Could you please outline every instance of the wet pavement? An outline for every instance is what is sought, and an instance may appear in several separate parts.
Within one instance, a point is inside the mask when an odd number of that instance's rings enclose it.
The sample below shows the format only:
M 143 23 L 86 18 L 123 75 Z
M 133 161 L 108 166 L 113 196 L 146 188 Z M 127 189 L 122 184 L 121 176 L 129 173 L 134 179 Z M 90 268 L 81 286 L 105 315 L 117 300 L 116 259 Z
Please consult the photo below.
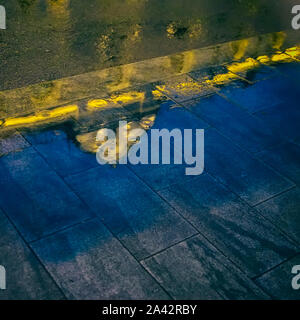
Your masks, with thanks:
M 122 66 L 122 70 L 132 70 L 131 77 L 120 79 L 118 66 L 102 73 L 87 73 L 74 78 L 63 78 L 52 82 L 1 92 L 0 187 L 0 264 L 7 268 L 7 290 L 0 292 L 0 299 L 272 299 L 300 299 L 299 292 L 291 288 L 292 266 L 300 263 L 299 205 L 300 159 L 299 110 L 300 44 L 286 33 L 281 32 L 257 39 L 244 40 L 224 45 L 228 49 L 225 60 L 212 63 L 205 59 L 208 50 L 215 53 L 218 47 Z M 205 129 L 205 170 L 201 176 L 185 176 L 185 165 L 134 165 L 100 166 L 96 161 L 95 153 L 100 144 L 96 140 L 96 132 L 105 126 L 116 130 L 119 120 L 127 120 L 130 128 Z M 168 68 L 166 62 L 181 57 L 193 57 L 193 63 L 184 68 L 179 61 Z M 97 77 L 101 80 L 93 88 L 88 84 Z M 269 39 L 259 46 L 253 46 L 263 39 Z M 155 75 L 148 71 L 151 65 Z
M 0 90 L 10 89 L 44 81 L 52 80 L 143 60 L 234 40 L 242 39 L 261 34 L 283 30 L 290 28 L 291 8 L 295 0 L 216 0 L 212 1 L 200 0 L 150 0 L 83 0 L 1 0 L 7 11 L 7 29 L 0 32 Z

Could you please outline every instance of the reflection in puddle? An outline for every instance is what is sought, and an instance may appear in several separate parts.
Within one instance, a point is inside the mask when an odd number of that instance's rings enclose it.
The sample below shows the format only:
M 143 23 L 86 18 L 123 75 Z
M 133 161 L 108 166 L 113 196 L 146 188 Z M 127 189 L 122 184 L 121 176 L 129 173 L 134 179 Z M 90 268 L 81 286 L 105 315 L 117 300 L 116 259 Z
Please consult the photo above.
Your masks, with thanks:
M 248 73 L 259 72 L 266 66 L 292 62 L 300 57 L 300 47 L 291 47 L 282 52 L 278 52 L 268 55 L 261 55 L 256 58 L 247 58 L 238 62 L 229 63 L 222 66 L 208 68 L 162 81 L 146 85 L 130 90 L 125 90 L 101 97 L 81 100 L 77 103 L 36 112 L 27 116 L 13 117 L 4 118 L 0 123 L 2 134 L 8 130 L 28 130 L 32 131 L 51 126 L 68 122 L 68 135 L 84 152 L 95 153 L 101 144 L 96 141 L 97 130 L 105 127 L 115 130 L 118 136 L 118 120 L 127 120 L 127 130 L 122 131 L 127 135 L 129 130 L 141 128 L 147 130 L 154 125 L 161 103 L 171 98 L 174 102 L 179 102 L 216 93 L 221 87 L 242 79 L 247 86 L 251 86 L 252 82 L 246 78 Z M 118 157 L 127 151 L 118 149 Z M 46 101 L 51 100 L 51 95 L 46 97 Z M 127 145 L 129 149 L 132 144 L 137 142 L 132 142 Z
M 117 137 L 116 144 L 116 154 L 118 159 L 124 156 L 133 144 L 134 144 L 138 141 L 128 141 L 127 146 L 128 144 L 128 150 L 123 150 L 119 148 L 119 138 L 127 140 L 128 136 L 130 130 L 137 129 L 141 129 L 148 130 L 153 126 L 155 122 L 156 114 L 153 114 L 142 117 L 139 121 L 133 121 L 127 122 L 127 127 L 121 130 L 122 134 L 120 134 L 120 128 L 115 126 L 118 124 L 113 125 L 110 129 L 114 129 Z M 98 130 L 90 132 L 76 135 L 75 139 L 79 144 L 82 150 L 88 152 L 92 153 L 96 153 L 98 149 L 104 142 L 98 142 L 96 138 Z
M 52 121 L 56 121 L 59 119 L 64 119 L 72 116 L 78 114 L 78 106 L 76 105 L 68 105 L 70 106 L 59 107 L 51 110 L 39 112 L 29 116 L 24 117 L 10 118 L 5 119 L 1 124 L 1 127 L 5 128 L 10 127 L 15 127 L 20 128 L 33 125 L 33 126 L 38 124 L 41 123 L 49 123 Z
M 51 81 L 45 81 L 37 84 L 11 90 L 0 91 L 0 118 L 18 116 L 72 103 L 75 101 L 90 98 L 107 96 L 117 91 L 121 91 L 127 88 L 140 86 L 146 84 L 204 68 L 208 66 L 213 66 L 236 61 L 235 57 L 240 57 L 243 53 L 243 65 L 239 59 L 239 64 L 231 66 L 232 70 L 238 74 L 237 68 L 243 69 L 252 68 L 253 60 L 246 58 L 261 56 L 267 53 L 269 58 L 271 52 L 276 53 L 278 45 L 282 45 L 283 50 L 296 44 L 298 40 L 298 33 L 290 32 L 286 33 L 278 32 L 280 33 L 262 35 L 254 38 L 226 43 L 212 47 L 202 48 L 183 52 L 169 56 L 146 60 L 139 62 L 87 73 Z M 275 54 L 272 60 L 286 59 L 286 55 Z M 294 54 L 295 58 L 297 54 L 291 50 L 289 54 Z M 232 74 L 225 76 L 231 78 Z
M 133 92 L 129 92 L 118 94 L 119 95 L 114 94 L 109 97 L 110 98 L 104 99 L 97 99 L 89 100 L 87 104 L 87 109 L 90 110 L 97 108 L 109 107 L 111 105 L 120 103 L 121 104 L 126 104 L 135 102 L 139 102 L 142 104 L 145 98 L 145 92 L 131 91 Z

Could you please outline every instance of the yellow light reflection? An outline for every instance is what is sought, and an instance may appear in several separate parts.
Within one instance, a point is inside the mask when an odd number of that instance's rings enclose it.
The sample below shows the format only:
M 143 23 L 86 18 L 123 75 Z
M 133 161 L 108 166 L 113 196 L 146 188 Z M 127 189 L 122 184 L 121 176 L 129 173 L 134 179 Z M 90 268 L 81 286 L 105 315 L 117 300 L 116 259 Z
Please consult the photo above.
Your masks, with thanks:
M 287 49 L 285 52 L 285 53 L 294 58 L 298 60 L 300 59 L 300 47 L 294 47 Z
M 108 106 L 108 101 L 104 99 L 96 99 L 88 101 L 87 105 L 87 109 L 103 108 Z
M 271 57 L 271 61 L 274 62 L 278 63 L 281 62 L 281 63 L 284 62 L 288 62 L 292 60 L 292 58 L 288 55 L 284 53 L 277 53 L 279 54 L 275 54 Z
M 262 55 L 262 56 L 257 57 L 257 61 L 258 61 L 263 64 L 266 64 L 270 62 L 271 61 L 270 57 L 266 55 Z
M 246 51 L 247 48 L 249 44 L 249 40 L 247 39 L 243 39 L 245 40 L 241 40 L 237 43 L 238 45 L 238 49 L 236 53 L 234 55 L 234 60 L 239 60 L 245 55 Z
M 261 55 L 256 58 L 249 58 L 227 65 L 228 72 L 215 75 L 212 79 L 204 78 L 196 81 L 192 79 L 188 80 L 188 76 L 180 80 L 176 77 L 173 84 L 160 84 L 153 90 L 149 92 L 135 90 L 121 93 L 117 92 L 144 82 L 144 69 L 149 73 L 153 73 L 154 60 L 149 64 L 142 65 L 132 64 L 102 71 L 101 77 L 96 74 L 92 78 L 88 74 L 83 82 L 76 82 L 74 79 L 41 84 L 37 91 L 29 91 L 26 102 L 33 105 L 35 110 L 50 106 L 66 104 L 73 100 L 77 101 L 73 95 L 65 95 L 73 90 L 80 91 L 82 87 L 91 85 L 91 78 L 96 84 L 99 79 L 110 79 L 104 86 L 103 96 L 113 92 L 109 97 L 100 97 L 96 99 L 90 99 L 86 105 L 87 112 L 74 104 L 43 111 L 36 112 L 28 116 L 12 117 L 0 120 L 0 128 L 19 128 L 56 121 L 64 120 L 70 117 L 77 117 L 92 113 L 91 119 L 92 127 L 84 127 L 85 131 L 93 130 L 92 132 L 80 133 L 84 131 L 81 127 L 77 132 L 76 139 L 83 150 L 95 153 L 100 145 L 96 140 L 97 131 L 94 130 L 101 125 L 94 120 L 92 112 L 96 110 L 107 109 L 135 103 L 139 103 L 144 106 L 147 99 L 147 106 L 149 93 L 154 106 L 156 100 L 161 100 L 165 94 L 172 94 L 173 89 L 177 93 L 184 96 L 190 96 L 207 91 L 207 87 L 213 87 L 228 84 L 243 77 L 249 71 L 257 69 L 263 64 L 282 63 L 287 63 L 300 58 L 300 46 L 290 47 L 284 51 L 279 51 L 284 43 L 284 34 L 279 33 L 271 45 L 279 52 L 268 55 Z M 199 60 L 202 56 L 196 54 L 196 50 L 176 55 L 163 59 L 164 64 L 160 63 L 160 79 L 169 79 L 171 69 L 176 71 L 175 75 L 184 74 L 198 68 Z M 155 121 L 156 115 L 152 114 L 137 121 L 128 122 L 127 132 L 133 128 L 142 128 L 146 130 L 152 127 Z M 250 42 L 246 39 L 238 42 L 233 53 L 231 48 L 231 60 L 239 60 L 244 57 Z M 62 0 L 59 6 L 53 6 L 52 11 L 63 12 L 67 7 L 68 0 Z M 176 31 L 174 25 L 170 24 L 167 29 L 168 34 L 171 38 Z M 83 90 L 84 99 L 95 95 Z M 16 91 L 21 100 L 25 101 L 24 94 Z M 19 103 L 11 103 L 12 99 L 6 105 L 19 106 Z M 126 151 L 118 149 L 118 153 L 121 155 Z M 161 71 L 166 72 L 165 77 L 161 77 Z M 138 38 L 138 30 L 133 36 Z M 118 74 L 113 76 L 117 69 Z M 63 98 L 69 100 L 59 100 Z
M 241 78 L 237 75 L 231 72 L 227 72 L 229 73 L 215 75 L 210 81 L 210 79 L 206 80 L 206 83 L 209 85 L 222 85 L 227 84 L 235 80 L 239 79 Z
M 284 32 L 278 32 L 274 34 L 274 38 L 273 47 L 275 49 L 280 50 L 283 45 L 286 38 L 286 33 Z
M 227 66 L 227 69 L 232 72 L 235 73 L 245 72 L 246 71 L 251 70 L 259 66 L 259 65 L 258 61 L 252 58 L 247 58 L 245 61 L 231 64 L 232 65 Z
M 145 92 L 142 92 L 134 91 L 132 92 L 124 93 L 116 95 L 112 95 L 110 99 L 110 101 L 116 104 L 117 103 L 127 104 L 130 103 L 139 101 L 140 102 L 144 101 L 145 97 Z
M 81 149 L 87 152 L 96 153 L 98 149 L 104 142 L 96 141 L 97 131 L 94 131 L 86 133 L 76 135 L 76 139 L 80 145 Z M 136 129 L 140 129 L 149 130 L 154 124 L 156 117 L 155 113 L 142 118 L 140 121 L 131 121 L 127 123 L 127 130 L 121 131 L 126 135 L 120 137 L 123 139 L 129 140 L 128 139 L 129 130 Z M 137 141 L 127 141 L 127 149 L 125 150 L 119 145 L 120 132 L 118 127 L 116 130 L 116 149 L 117 159 L 119 159 L 126 154 L 126 153 L 133 144 L 137 143 Z
M 42 111 L 30 116 L 22 117 L 8 118 L 3 121 L 2 127 L 14 127 L 12 126 L 22 127 L 30 125 L 38 124 L 42 122 L 46 122 L 57 119 L 58 118 L 63 118 L 68 117 L 72 115 L 77 115 L 78 111 L 78 106 L 76 105 L 67 105 L 69 106 L 60 107 L 50 110 Z
M 183 96 L 187 96 L 200 93 L 206 91 L 208 89 L 205 82 L 199 82 L 193 81 L 191 78 L 191 81 L 184 81 L 166 86 L 167 85 L 157 85 L 156 88 L 162 92 L 162 93 L 171 95 L 173 90 L 178 94 L 179 94 Z
M 137 102 L 143 103 L 145 99 L 145 92 L 132 91 L 124 93 L 116 94 L 111 95 L 109 98 L 89 100 L 87 104 L 87 109 L 90 110 L 105 108 L 110 108 L 118 104 L 124 105 L 132 103 Z

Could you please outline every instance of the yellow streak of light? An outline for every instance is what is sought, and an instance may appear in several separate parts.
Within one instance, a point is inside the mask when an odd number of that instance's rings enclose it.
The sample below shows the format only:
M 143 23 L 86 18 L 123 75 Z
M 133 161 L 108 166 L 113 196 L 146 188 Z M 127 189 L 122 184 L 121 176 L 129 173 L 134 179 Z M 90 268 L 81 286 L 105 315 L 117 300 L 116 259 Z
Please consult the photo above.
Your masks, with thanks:
M 153 97 L 155 100 L 159 100 L 163 98 L 164 96 L 164 95 L 161 91 L 157 90 L 153 90 L 152 93 Z
M 145 97 L 145 93 L 144 92 L 132 91 L 133 92 L 124 93 L 117 95 L 112 95 L 110 99 L 111 102 L 116 103 L 121 103 L 126 104 L 131 103 L 135 101 L 140 101 L 140 102 L 144 101 Z
M 257 57 L 257 61 L 258 61 L 263 64 L 269 63 L 271 61 L 270 57 L 266 55 L 262 55 L 262 56 Z
M 288 55 L 284 53 L 277 53 L 279 54 L 275 54 L 271 57 L 271 61 L 274 62 L 287 62 L 291 60 L 292 58 Z
M 288 48 L 285 52 L 285 53 L 294 58 L 298 60 L 300 59 L 300 47 L 291 47 L 293 48 Z
M 68 106 L 60 107 L 50 110 L 39 112 L 35 114 L 30 116 L 22 117 L 8 118 L 4 120 L 2 126 L 5 127 L 17 126 L 20 127 L 39 123 L 63 117 L 69 116 L 74 113 L 77 114 L 78 110 L 78 106 L 76 105 L 70 105 Z
M 88 109 L 101 108 L 103 108 L 107 106 L 108 105 L 108 101 L 104 99 L 96 99 L 88 101 L 87 106 Z
M 145 92 L 131 91 L 129 92 L 118 94 L 114 94 L 110 97 L 105 99 L 97 99 L 89 100 L 87 104 L 87 109 L 90 110 L 101 108 L 108 108 L 112 107 L 112 104 L 123 104 L 125 105 L 130 103 L 137 102 L 143 103 L 145 99 Z
M 228 70 L 234 73 L 244 72 L 250 70 L 259 66 L 259 64 L 256 60 L 251 58 L 248 58 L 243 62 L 234 63 L 228 66 L 227 67 Z
M 206 83 L 209 85 L 220 85 L 229 83 L 234 80 L 241 79 L 237 75 L 231 72 L 229 72 L 225 74 L 219 74 L 214 76 L 214 78 L 210 80 L 211 79 L 206 80 Z
M 208 89 L 205 82 L 199 82 L 193 81 L 191 78 L 191 81 L 184 81 L 179 83 L 175 83 L 174 85 L 171 84 L 167 86 L 163 84 L 164 85 L 157 85 L 156 88 L 166 94 L 171 94 L 171 90 L 177 91 L 176 92 L 186 96 L 190 94 L 193 94 L 201 92 Z

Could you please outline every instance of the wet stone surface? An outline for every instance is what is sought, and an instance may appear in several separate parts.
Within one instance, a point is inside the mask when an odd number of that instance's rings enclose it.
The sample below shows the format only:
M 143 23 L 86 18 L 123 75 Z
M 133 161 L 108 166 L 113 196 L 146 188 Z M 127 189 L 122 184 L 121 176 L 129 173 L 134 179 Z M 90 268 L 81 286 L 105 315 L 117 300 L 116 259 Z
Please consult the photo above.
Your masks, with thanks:
M 177 184 L 158 193 L 168 202 L 200 231 L 200 232 L 243 271 L 251 277 L 261 274 L 276 265 L 285 258 L 291 258 L 297 251 L 297 247 L 290 242 L 270 223 L 265 220 L 245 203 L 227 189 L 219 185 L 212 178 L 207 175 L 202 176 L 184 184 Z
M 134 62 L 216 44 L 223 42 L 290 28 L 290 10 L 284 0 L 267 0 L 254 2 L 233 0 L 216 0 L 209 2 L 205 0 L 180 0 L 150 1 L 144 0 L 134 1 L 110 0 L 108 6 L 106 2 L 91 0 L 79 1 L 59 0 L 43 0 L 39 1 L 27 0 L 11 0 L 4 3 L 7 13 L 7 29 L 0 34 L 1 47 L 0 56 L 1 65 L 0 82 L 0 89 L 4 90 L 55 79 Z M 175 62 L 180 70 L 182 60 Z M 240 56 L 240 48 L 234 48 L 235 52 Z
M 35 256 L 21 238 L 13 226 L 0 210 L 0 231 L 1 235 L 0 240 L 0 251 L 1 249 L 0 265 L 5 266 L 7 278 L 6 281 L 6 290 L 0 290 L 0 300 L 28 300 L 32 299 L 39 300 L 47 299 L 54 300 L 66 299 L 59 288 L 55 283 Z
M 298 263 L 299 240 L 299 91 L 293 89 L 298 85 L 293 64 L 297 62 L 285 54 L 273 53 L 271 56 L 255 60 L 253 69 L 246 57 L 238 57 L 230 64 L 202 69 L 176 76 L 172 74 L 148 84 L 131 86 L 127 78 L 99 90 L 96 94 L 86 96 L 84 90 L 70 100 L 73 86 L 77 80 L 64 79 L 45 91 L 45 96 L 33 96 L 32 87 L 10 92 L 8 101 L 16 101 L 14 95 L 27 91 L 27 98 L 36 108 L 33 113 L 15 114 L 0 120 L 0 222 L 0 264 L 10 269 L 8 291 L 0 291 L 0 298 L 55 299 L 283 299 L 299 299 L 299 292 L 291 288 L 291 267 Z M 95 154 L 101 142 L 95 140 L 99 128 L 117 129 L 119 120 L 126 120 L 129 128 L 145 129 L 151 137 L 150 129 L 205 129 L 205 160 L 204 173 L 199 176 L 186 176 L 187 165 L 98 165 Z M 169 28 L 170 37 L 183 38 L 190 31 L 174 25 Z M 90 84 L 91 79 L 86 74 L 78 83 Z M 22 271 L 26 276 L 26 288 L 20 284 Z M 242 54 L 245 42 L 241 41 L 236 53 Z M 124 65 L 125 74 L 137 72 Z M 273 63 L 282 58 L 286 63 Z M 49 104 L 49 109 L 42 109 Z
M 217 300 L 224 299 L 265 299 L 269 297 L 241 273 L 231 265 L 226 258 L 201 236 L 197 236 L 170 248 L 152 258 L 143 261 L 143 265 L 150 271 L 161 285 L 166 288 L 175 299 L 213 299 Z
M 270 220 L 290 237 L 299 243 L 300 243 L 300 232 L 299 225 L 300 221 L 299 215 L 300 195 L 299 188 L 294 188 L 257 206 L 257 210 L 268 219 Z
M 299 290 L 293 289 L 292 284 L 292 280 L 295 275 L 291 273 L 293 267 L 300 264 L 300 259 L 299 255 L 294 258 L 282 264 L 271 271 L 256 279 L 256 283 L 262 288 L 268 292 L 270 296 L 274 299 L 293 300 L 299 300 Z
M 142 267 L 99 221 L 94 220 L 89 222 L 79 225 L 67 231 L 37 242 L 33 244 L 33 248 L 47 269 L 53 276 L 55 280 L 69 299 L 87 299 L 91 300 L 106 299 L 168 299 L 169 297 Z

